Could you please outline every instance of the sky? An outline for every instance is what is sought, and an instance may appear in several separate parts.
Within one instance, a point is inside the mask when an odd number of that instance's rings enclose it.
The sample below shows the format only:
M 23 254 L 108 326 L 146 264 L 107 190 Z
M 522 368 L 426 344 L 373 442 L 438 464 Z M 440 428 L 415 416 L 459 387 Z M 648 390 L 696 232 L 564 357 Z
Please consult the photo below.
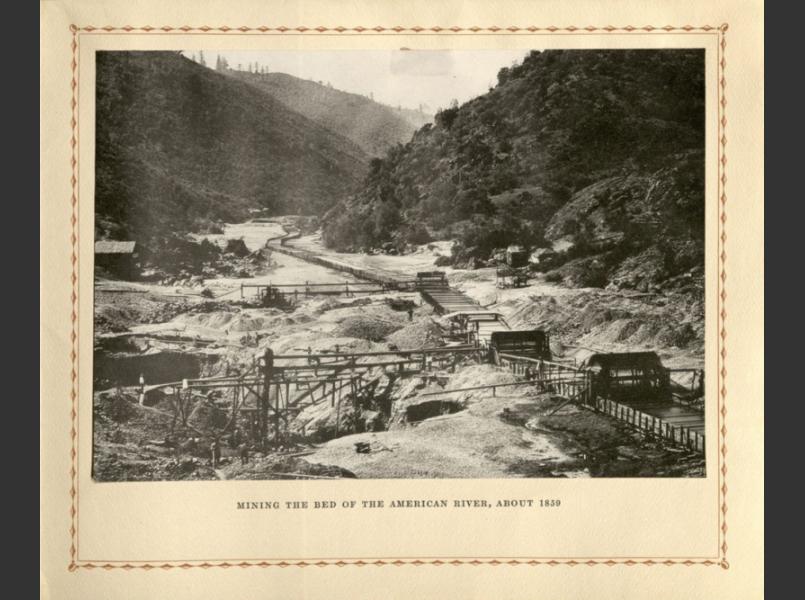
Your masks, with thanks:
M 528 50 L 329 50 L 223 51 L 203 51 L 206 65 L 214 68 L 219 53 L 226 58 L 231 69 L 241 64 L 245 71 L 248 65 L 256 62 L 274 72 L 282 72 L 302 78 L 331 84 L 334 88 L 367 96 L 371 93 L 376 101 L 396 107 L 416 108 L 423 103 L 426 112 L 435 113 L 437 109 L 448 107 L 453 99 L 461 103 L 487 92 L 496 82 L 496 75 L 500 68 L 522 60 Z M 185 51 L 185 56 L 198 56 L 198 51 Z

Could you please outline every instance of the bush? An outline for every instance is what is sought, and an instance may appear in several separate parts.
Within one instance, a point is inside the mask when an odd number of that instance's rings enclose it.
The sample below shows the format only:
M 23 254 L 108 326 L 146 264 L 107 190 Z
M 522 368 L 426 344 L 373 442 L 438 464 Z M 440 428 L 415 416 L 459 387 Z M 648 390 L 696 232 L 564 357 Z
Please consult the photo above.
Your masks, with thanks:
M 449 130 L 452 126 L 455 120 L 458 115 L 459 109 L 456 107 L 445 109 L 436 113 L 435 118 L 436 125 Z
M 426 226 L 422 222 L 418 222 L 411 225 L 405 232 L 404 236 L 406 241 L 412 244 L 425 244 L 434 241 Z

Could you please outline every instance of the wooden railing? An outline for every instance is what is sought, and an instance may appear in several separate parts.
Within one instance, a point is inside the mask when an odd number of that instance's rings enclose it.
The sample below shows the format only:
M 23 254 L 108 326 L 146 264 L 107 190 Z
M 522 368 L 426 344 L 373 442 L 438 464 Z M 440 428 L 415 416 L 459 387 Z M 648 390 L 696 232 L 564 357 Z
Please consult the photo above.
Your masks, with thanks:
M 585 403 L 589 403 L 590 376 L 588 372 L 571 365 L 550 361 L 508 354 L 500 353 L 498 357 L 500 366 L 508 366 L 513 374 L 523 376 L 530 380 L 538 383 L 546 389 L 563 396 L 574 397 Z

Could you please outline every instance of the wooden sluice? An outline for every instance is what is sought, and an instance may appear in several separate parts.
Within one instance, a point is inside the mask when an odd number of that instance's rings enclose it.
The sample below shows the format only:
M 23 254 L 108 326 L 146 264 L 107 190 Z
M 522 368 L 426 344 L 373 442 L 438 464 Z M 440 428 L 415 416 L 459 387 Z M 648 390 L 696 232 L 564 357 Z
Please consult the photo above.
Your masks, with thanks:
M 699 382 L 703 376 L 700 371 L 689 369 L 665 369 L 654 353 L 596 354 L 580 367 L 557 362 L 510 354 L 499 354 L 499 364 L 510 368 L 512 372 L 538 385 L 542 389 L 566 398 L 554 413 L 570 401 L 620 420 L 645 433 L 695 452 L 705 452 L 705 422 L 703 410 L 690 405 L 677 402 L 672 391 L 671 374 L 694 372 L 693 382 L 697 381 L 694 373 L 699 373 Z
M 674 444 L 682 446 L 690 450 L 703 453 L 705 449 L 704 416 L 701 412 L 691 410 L 679 405 L 667 403 L 649 405 L 620 403 L 606 398 L 596 397 L 594 407 L 598 411 L 623 421 L 641 431 L 661 438 Z
M 415 291 L 415 281 L 404 277 L 400 274 L 375 268 L 369 269 L 359 267 L 331 258 L 318 255 L 312 252 L 287 246 L 287 242 L 300 237 L 301 233 L 297 231 L 293 231 L 267 241 L 267 245 L 274 251 L 334 270 L 348 273 L 358 278 L 379 284 L 393 290 L 402 290 Z
M 448 283 L 444 272 L 437 271 L 433 272 L 421 272 L 417 274 L 415 286 L 425 301 L 432 305 L 438 314 L 442 315 L 460 312 L 480 312 L 485 310 L 482 306 L 461 292 L 450 287 Z
M 248 415 L 249 428 L 253 438 L 262 445 L 283 443 L 287 438 L 290 421 L 304 409 L 323 402 L 327 402 L 339 412 L 343 402 L 356 403 L 373 390 L 381 378 L 424 372 L 433 369 L 454 368 L 459 361 L 466 359 L 482 361 L 482 354 L 479 348 L 467 346 L 412 350 L 353 353 L 314 353 L 275 355 L 269 348 L 242 374 L 222 377 L 190 379 L 140 388 L 141 398 L 158 393 L 170 398 L 176 419 L 181 418 L 181 425 L 187 426 L 186 410 L 194 397 L 231 392 L 230 417 L 221 434 L 229 432 L 236 426 L 238 414 Z
M 287 301 L 297 301 L 301 298 L 305 298 L 313 296 L 342 296 L 351 297 L 361 294 L 372 294 L 389 292 L 391 288 L 387 285 L 370 282 L 317 283 L 313 282 L 301 284 L 240 284 L 240 297 L 244 300 L 247 296 L 247 290 L 254 290 L 254 294 L 259 300 L 268 297 L 277 297 Z

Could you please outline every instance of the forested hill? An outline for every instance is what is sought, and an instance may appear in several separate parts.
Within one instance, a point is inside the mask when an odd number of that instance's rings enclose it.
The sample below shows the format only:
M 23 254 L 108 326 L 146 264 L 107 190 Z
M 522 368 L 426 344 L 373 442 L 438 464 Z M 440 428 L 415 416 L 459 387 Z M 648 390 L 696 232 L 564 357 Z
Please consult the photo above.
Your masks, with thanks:
M 593 256 L 597 263 L 583 265 L 596 281 L 573 281 L 569 283 L 601 285 L 628 279 L 628 261 L 653 260 L 659 272 L 651 276 L 663 280 L 688 271 L 702 261 L 704 216 L 704 53 L 700 50 L 660 50 L 558 51 L 531 52 L 518 66 L 500 69 L 497 85 L 486 94 L 464 104 L 437 113 L 434 124 L 420 128 L 410 143 L 393 148 L 382 160 L 374 160 L 360 192 L 331 212 L 323 237 L 329 245 L 340 249 L 375 246 L 388 241 L 401 245 L 433 237 L 459 239 L 454 260 L 486 259 L 495 248 L 513 243 L 545 248 L 561 239 L 576 248 L 562 260 L 578 263 Z
M 371 156 L 382 156 L 395 144 L 408 142 L 417 128 L 429 120 L 429 116 L 409 109 L 393 108 L 376 102 L 367 97 L 338 90 L 321 83 L 302 79 L 283 73 L 261 73 L 245 71 L 226 70 L 229 75 L 257 86 L 279 100 L 289 108 L 309 118 L 323 126 L 352 140 Z
M 354 142 L 287 108 L 283 103 L 255 87 L 202 66 L 174 52 L 101 52 L 97 54 L 96 137 L 96 237 L 146 241 L 178 233 L 202 229 L 214 220 L 236 222 L 247 218 L 249 208 L 266 208 L 275 213 L 321 213 L 352 191 L 367 173 L 368 155 Z

